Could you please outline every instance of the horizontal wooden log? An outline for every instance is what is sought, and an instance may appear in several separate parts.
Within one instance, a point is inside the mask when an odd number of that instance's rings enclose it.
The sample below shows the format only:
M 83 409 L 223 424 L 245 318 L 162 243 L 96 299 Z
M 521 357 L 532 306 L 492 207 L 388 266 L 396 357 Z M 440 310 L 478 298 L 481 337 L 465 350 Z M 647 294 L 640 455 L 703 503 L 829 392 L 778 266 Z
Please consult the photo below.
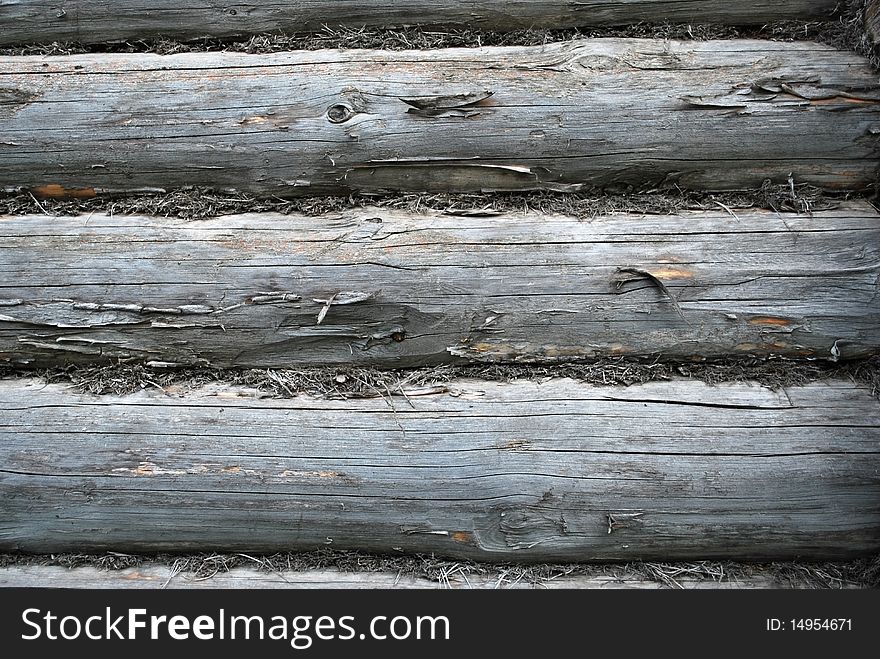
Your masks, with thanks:
M 87 566 L 71 568 L 54 566 L 14 565 L 0 568 L 0 588 L 177 589 L 373 589 L 377 588 L 403 590 L 416 589 L 645 589 L 678 588 L 692 590 L 722 589 L 785 588 L 809 587 L 794 572 L 790 581 L 783 581 L 759 570 L 746 576 L 724 577 L 723 581 L 689 576 L 686 565 L 678 575 L 673 568 L 667 582 L 659 578 L 650 580 L 639 574 L 622 572 L 613 576 L 603 575 L 568 574 L 546 579 L 532 580 L 510 570 L 475 573 L 466 570 L 450 568 L 450 574 L 441 580 L 395 572 L 345 572 L 334 570 L 284 570 L 272 571 L 241 567 L 220 571 L 209 577 L 180 573 L 171 565 L 147 564 L 139 567 L 108 571 Z M 840 587 L 851 587 L 843 582 Z
M 74 41 L 90 43 L 159 37 L 186 39 L 208 36 L 225 38 L 260 33 L 320 31 L 324 25 L 394 27 L 418 24 L 499 30 L 536 27 L 545 28 L 631 24 L 641 22 L 686 22 L 752 25 L 781 20 L 830 18 L 839 0 L 780 0 L 772 4 L 761 0 L 739 0 L 732 2 L 717 0 L 595 0 L 591 2 L 572 2 L 565 0 L 437 0 L 427 3 L 414 0 L 301 0 L 279 3 L 245 4 L 234 2 L 194 2 L 183 4 L 166 0 L 151 0 L 134 4 L 116 0 L 70 0 L 54 4 L 39 0 L 1 0 L 0 5 L 0 44 L 47 43 L 55 41 Z
M 534 213 L 472 218 L 368 208 L 328 218 L 255 214 L 196 221 L 91 214 L 78 217 L 0 217 L 0 361 L 33 366 L 129 360 L 165 365 L 209 365 L 217 367 L 284 367 L 369 364 L 390 367 L 462 362 L 554 362 L 622 355 L 694 359 L 740 355 L 811 357 L 834 360 L 867 356 L 880 349 L 880 308 L 877 303 L 880 268 L 880 215 L 865 202 L 848 202 L 836 210 L 800 215 L 751 210 L 690 212 L 675 216 L 614 215 L 585 220 Z
M 0 550 L 50 553 L 68 551 L 281 551 L 327 547 L 381 552 L 419 552 L 460 558 L 529 561 L 845 558 L 878 551 L 880 540 L 880 401 L 848 381 L 834 381 L 773 391 L 746 383 L 711 386 L 692 379 L 604 389 L 560 379 L 543 382 L 452 381 L 448 393 L 387 400 L 264 399 L 251 391 L 218 385 L 182 395 L 152 389 L 129 397 L 91 396 L 39 381 L 0 380 Z
M 859 188 L 875 182 L 880 158 L 880 83 L 864 58 L 819 44 L 744 40 L 693 42 L 628 39 L 600 39 L 524 47 L 414 51 L 322 51 L 272 54 L 202 53 L 167 56 L 128 54 L 0 58 L 0 189 L 28 189 L 37 196 L 80 196 L 194 185 L 280 196 L 382 191 L 578 190 L 584 185 L 611 190 L 646 188 L 738 189 L 761 186 L 764 180 L 809 182 L 823 187 Z

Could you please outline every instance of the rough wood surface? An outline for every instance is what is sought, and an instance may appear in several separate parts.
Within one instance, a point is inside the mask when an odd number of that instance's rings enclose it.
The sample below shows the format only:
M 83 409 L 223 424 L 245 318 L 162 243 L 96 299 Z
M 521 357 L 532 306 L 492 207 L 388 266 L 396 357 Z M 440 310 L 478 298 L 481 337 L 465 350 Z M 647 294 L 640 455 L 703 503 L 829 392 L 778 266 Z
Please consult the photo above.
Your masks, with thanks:
M 880 403 L 867 391 L 843 380 L 773 391 L 743 383 L 712 387 L 693 380 L 672 381 L 621 388 L 592 387 L 568 380 L 504 383 L 463 380 L 452 382 L 450 393 L 383 400 L 260 399 L 247 390 L 215 386 L 183 395 L 151 389 L 130 397 L 94 397 L 37 381 L 1 380 L 0 385 L 0 550 L 44 553 L 161 550 L 266 552 L 327 547 L 381 552 L 411 552 L 491 560 L 535 561 L 844 558 L 878 551 L 880 539 Z
M 542 46 L 424 51 L 322 51 L 272 54 L 206 53 L 173 55 L 119 54 L 0 58 L 0 189 L 28 188 L 37 196 L 89 196 L 106 192 L 198 185 L 280 196 L 386 190 L 576 190 L 585 184 L 611 190 L 652 187 L 715 189 L 759 188 L 764 180 L 807 182 L 827 187 L 860 188 L 876 181 L 880 154 L 880 83 L 864 58 L 823 45 L 745 40 L 694 42 L 628 39 L 595 39 Z
M 880 46 L 880 0 L 869 0 L 866 7 L 865 20 L 867 34 L 871 40 L 875 45 Z
M 91 567 L 11 566 L 0 568 L 0 587 L 119 589 L 291 589 L 514 589 L 657 589 L 675 587 L 686 589 L 729 589 L 799 587 L 798 583 L 781 582 L 770 575 L 762 573 L 721 581 L 672 575 L 669 582 L 650 580 L 633 573 L 608 576 L 567 575 L 535 581 L 525 579 L 510 571 L 484 574 L 475 574 L 454 570 L 446 579 L 436 580 L 393 572 L 342 572 L 334 570 L 282 571 L 266 571 L 253 568 L 233 568 L 208 577 L 176 572 L 172 566 L 145 565 L 135 568 L 107 571 Z
M 472 218 L 369 208 L 326 218 L 256 214 L 197 221 L 100 215 L 0 217 L 0 361 L 34 366 L 118 360 L 225 367 L 294 367 L 308 365 L 414 366 L 465 361 L 551 362 L 620 355 L 660 355 L 683 359 L 737 355 L 781 355 L 830 359 L 866 356 L 880 349 L 880 307 L 877 303 L 880 268 L 880 215 L 866 203 L 848 202 L 836 210 L 800 215 L 751 210 L 692 212 L 677 216 L 617 215 L 584 220 L 534 213 Z
M 499 30 L 536 27 L 550 28 L 628 24 L 642 22 L 682 22 L 739 24 L 760 24 L 772 21 L 799 19 L 824 19 L 830 17 L 839 0 L 782 0 L 772 3 L 761 0 L 737 0 L 733 2 L 718 0 L 595 0 L 591 2 L 573 2 L 566 0 L 438 0 L 431 2 L 408 0 L 308 0 L 251 4 L 197 1 L 183 4 L 169 0 L 152 0 L 136 3 L 108 0 L 66 0 L 57 4 L 40 0 L 0 0 L 0 44 L 45 43 L 56 41 L 75 41 L 95 43 L 162 36 L 183 39 L 206 36 L 227 37 L 261 33 L 320 31 L 324 25 L 395 27 L 415 24 Z

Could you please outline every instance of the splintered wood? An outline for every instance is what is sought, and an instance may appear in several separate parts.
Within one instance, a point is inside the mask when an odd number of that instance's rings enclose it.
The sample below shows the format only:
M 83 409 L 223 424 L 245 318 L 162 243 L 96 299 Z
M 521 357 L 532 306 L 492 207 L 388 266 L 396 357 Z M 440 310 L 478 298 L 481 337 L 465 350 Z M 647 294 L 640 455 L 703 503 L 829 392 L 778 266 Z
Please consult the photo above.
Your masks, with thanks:
M 379 191 L 579 190 L 592 187 L 621 191 L 652 188 L 732 189 L 759 188 L 765 180 L 805 182 L 832 188 L 860 189 L 876 181 L 880 153 L 880 84 L 866 59 L 815 43 L 742 40 L 687 42 L 634 39 L 597 39 L 540 46 L 395 52 L 360 50 L 293 52 L 264 55 L 219 52 L 172 55 L 116 54 L 0 58 L 0 188 L 29 190 L 34 196 L 89 196 L 194 185 L 280 197 Z
M 104 215 L 7 217 L 0 221 L 0 269 L 7 275 L 0 297 L 0 362 L 23 366 L 134 361 L 162 366 L 287 367 L 334 365 L 422 366 L 428 364 L 475 362 L 554 363 L 626 355 L 692 359 L 781 355 L 834 360 L 868 356 L 880 348 L 880 308 L 877 304 L 877 278 L 880 273 L 880 217 L 870 204 L 846 201 L 837 209 L 801 215 L 752 210 L 687 212 L 679 215 L 613 215 L 587 221 L 535 213 L 471 217 L 369 208 L 320 217 L 266 214 L 237 215 L 198 221 Z

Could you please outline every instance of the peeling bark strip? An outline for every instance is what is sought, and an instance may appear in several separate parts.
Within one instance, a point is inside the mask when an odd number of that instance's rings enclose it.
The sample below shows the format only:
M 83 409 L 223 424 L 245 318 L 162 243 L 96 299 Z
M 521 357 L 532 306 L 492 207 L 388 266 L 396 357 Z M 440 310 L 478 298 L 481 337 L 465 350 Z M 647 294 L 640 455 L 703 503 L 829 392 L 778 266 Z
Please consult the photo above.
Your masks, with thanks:
M 282 551 L 325 547 L 383 552 L 415 552 L 462 558 L 527 561 L 845 558 L 880 550 L 880 403 L 866 390 L 842 380 L 774 391 L 743 383 L 715 386 L 681 380 L 619 388 L 596 388 L 566 380 L 508 383 L 462 380 L 449 383 L 449 393 L 410 398 L 349 400 L 260 399 L 255 392 L 218 385 L 185 395 L 151 389 L 130 397 L 92 396 L 36 381 L 0 380 L 0 550 L 50 553 L 68 551 Z
M 0 6 L 0 45 L 74 41 L 93 43 L 160 37 L 186 39 L 202 37 L 229 37 L 263 33 L 320 31 L 324 25 L 398 27 L 416 24 L 499 30 L 536 27 L 549 28 L 631 24 L 641 22 L 687 22 L 753 25 L 782 20 L 830 18 L 839 0 L 782 0 L 772 3 L 761 0 L 737 0 L 733 2 L 718 0 L 594 0 L 590 2 L 573 2 L 566 0 L 437 0 L 430 2 L 411 0 L 306 0 L 256 4 L 198 1 L 183 4 L 169 0 L 151 0 L 134 4 L 117 0 L 67 0 L 61 3 L 48 3 L 43 0 L 4 0 Z
M 864 58 L 817 44 L 757 41 L 673 42 L 631 39 L 599 39 L 526 47 L 416 51 L 325 51 L 259 55 L 208 53 L 166 56 L 125 54 L 0 58 L 0 115 L 4 124 L 0 152 L 0 189 L 28 188 L 35 196 L 91 196 L 109 191 L 134 191 L 195 185 L 267 195 L 288 196 L 372 191 L 577 190 L 584 184 L 615 190 L 642 188 L 740 189 L 760 186 L 764 180 L 806 182 L 826 187 L 859 188 L 875 181 L 880 157 L 880 84 Z
M 807 216 L 738 210 L 736 219 L 722 209 L 671 216 L 616 215 L 584 221 L 536 213 L 482 217 L 411 213 L 375 208 L 350 211 L 333 218 L 254 214 L 195 221 L 101 215 L 0 217 L 0 361 L 28 365 L 131 360 L 164 365 L 208 365 L 220 367 L 290 367 L 325 364 L 407 366 L 455 362 L 555 362 L 619 355 L 659 355 L 684 359 L 738 355 L 779 355 L 837 360 L 869 355 L 880 349 L 880 215 L 864 202 L 847 202 L 838 209 Z

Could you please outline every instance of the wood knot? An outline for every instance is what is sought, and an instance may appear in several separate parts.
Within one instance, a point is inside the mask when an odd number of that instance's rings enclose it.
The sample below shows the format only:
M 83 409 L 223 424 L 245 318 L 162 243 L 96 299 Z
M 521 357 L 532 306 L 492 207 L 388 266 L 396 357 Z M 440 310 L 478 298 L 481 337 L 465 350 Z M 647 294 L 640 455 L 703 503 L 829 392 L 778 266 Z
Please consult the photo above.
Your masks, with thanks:
M 355 113 L 353 109 L 347 105 L 341 103 L 332 105 L 327 110 L 327 118 L 330 123 L 338 124 L 346 121 L 352 117 Z

